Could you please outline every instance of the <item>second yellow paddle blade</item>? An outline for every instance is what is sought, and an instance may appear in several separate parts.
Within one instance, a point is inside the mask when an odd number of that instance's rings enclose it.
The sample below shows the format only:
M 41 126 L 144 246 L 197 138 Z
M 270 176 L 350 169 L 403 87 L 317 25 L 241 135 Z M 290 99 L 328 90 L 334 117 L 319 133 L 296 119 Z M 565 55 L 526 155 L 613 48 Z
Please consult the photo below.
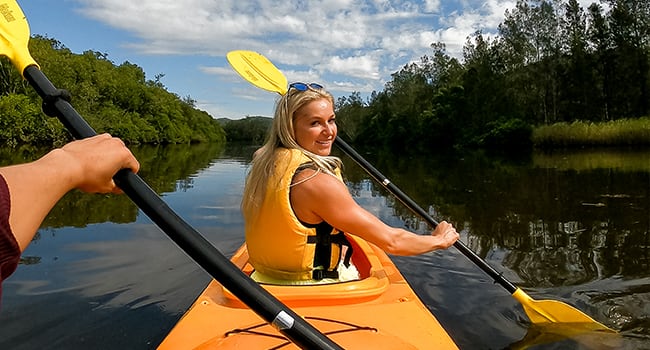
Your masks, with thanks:
M 265 57 L 257 52 L 242 50 L 228 52 L 227 58 L 232 67 L 245 79 L 254 85 L 258 87 L 269 91 L 276 92 L 282 95 L 287 92 L 287 80 L 283 73 Z
M 28 44 L 30 37 L 30 32 L 28 23 L 18 3 L 14 0 L 0 1 L 0 54 L 7 56 L 22 75 L 26 67 L 32 65 L 37 65 L 31 56 L 28 49 Z
M 567 325 L 567 332 L 575 332 L 577 328 L 586 331 L 598 331 L 615 332 L 615 331 L 599 323 L 587 315 L 565 303 L 553 300 L 543 300 L 539 301 L 533 299 L 520 289 L 518 289 L 511 295 L 522 304 L 525 312 L 533 324 L 540 324 L 555 323 Z

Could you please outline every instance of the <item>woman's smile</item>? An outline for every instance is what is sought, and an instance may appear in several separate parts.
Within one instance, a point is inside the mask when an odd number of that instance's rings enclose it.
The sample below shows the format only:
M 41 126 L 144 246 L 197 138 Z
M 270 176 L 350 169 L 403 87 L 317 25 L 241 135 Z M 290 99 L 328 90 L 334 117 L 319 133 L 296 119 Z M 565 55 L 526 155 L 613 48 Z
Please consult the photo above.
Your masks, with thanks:
M 333 107 L 329 100 L 324 98 L 310 102 L 299 109 L 295 112 L 294 125 L 295 136 L 297 143 L 307 151 L 323 156 L 328 156 L 331 152 L 332 144 L 337 134 L 337 129 Z

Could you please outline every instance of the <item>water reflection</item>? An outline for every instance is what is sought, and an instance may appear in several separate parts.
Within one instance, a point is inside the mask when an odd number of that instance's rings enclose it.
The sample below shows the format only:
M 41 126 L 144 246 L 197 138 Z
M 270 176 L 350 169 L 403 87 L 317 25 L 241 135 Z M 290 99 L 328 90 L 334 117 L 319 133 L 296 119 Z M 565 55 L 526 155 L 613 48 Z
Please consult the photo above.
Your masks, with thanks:
M 534 154 L 513 159 L 483 154 L 430 154 L 425 157 L 409 157 L 388 153 L 368 153 L 363 155 L 437 220 L 450 220 L 460 229 L 463 242 L 535 299 L 563 300 L 612 328 L 623 330 L 624 342 L 620 348 L 641 349 L 650 339 L 650 271 L 648 267 L 650 219 L 650 152 L 597 152 Z M 206 284 L 207 276 L 142 215 L 127 197 L 70 193 L 56 206 L 23 258 L 21 268 L 6 284 L 3 310 L 0 314 L 0 348 L 19 348 L 25 339 L 33 339 L 22 348 L 34 348 L 52 342 L 62 348 L 85 348 L 90 338 L 94 348 L 130 347 L 129 341 L 141 344 L 135 348 L 153 348 Z M 238 209 L 245 175 L 254 147 L 247 145 L 177 145 L 132 148 L 142 165 L 141 177 L 187 220 L 228 256 L 243 241 L 243 223 Z M 422 256 L 394 259 L 405 276 L 463 349 L 519 348 L 530 340 L 538 341 L 517 301 L 454 249 Z M 346 180 L 357 201 L 390 225 L 408 227 L 422 233 L 429 232 L 425 224 L 373 182 L 349 159 L 343 156 Z M 33 159 L 43 150 L 0 151 L 5 162 L 16 162 L 8 156 L 18 155 Z M 575 339 L 548 344 L 541 348 L 591 348 Z M 89 317 L 82 334 L 69 331 L 80 326 L 73 320 Z M 112 339 L 111 334 L 125 334 L 124 339 Z M 52 329 L 40 334 L 32 329 Z M 43 321 L 31 320 L 39 314 Z
M 222 144 L 207 144 L 203 143 L 194 145 L 142 145 L 130 146 L 131 150 L 139 161 L 141 166 L 139 174 L 154 191 L 159 194 L 181 191 L 185 191 L 192 188 L 196 174 L 210 166 L 215 158 L 219 157 L 226 147 Z M 128 197 L 120 195 L 91 195 L 76 191 L 72 191 L 62 198 L 53 209 L 44 221 L 42 228 L 79 227 L 84 227 L 91 224 L 107 222 L 120 223 L 129 223 L 135 221 L 139 210 Z M 44 154 L 48 150 L 25 146 L 17 152 L 12 153 L 5 149 L 0 154 L 13 154 L 13 157 L 1 158 L 6 162 L 22 162 L 34 159 Z M 38 235 L 34 238 L 38 241 Z
M 576 306 L 612 328 L 626 330 L 646 341 L 650 339 L 650 293 L 647 279 L 650 272 L 648 267 L 650 219 L 650 155 L 647 150 L 630 152 L 597 150 L 572 153 L 537 154 L 513 160 L 491 157 L 481 153 L 454 155 L 430 155 L 426 158 L 408 159 L 389 154 L 367 154 L 368 158 L 391 180 L 436 218 L 451 220 L 461 230 L 468 246 L 518 285 L 528 290 L 531 296 L 541 299 L 557 299 Z M 389 198 L 389 205 L 408 226 L 415 228 L 423 225 L 405 208 Z M 356 172 L 354 164 L 346 164 L 347 174 L 356 192 L 363 188 L 362 173 Z M 386 195 L 385 190 L 373 190 L 372 196 Z M 454 303 L 438 295 L 435 300 Z M 454 305 L 455 312 L 464 307 Z M 636 342 L 631 342 L 631 348 L 636 348 Z M 477 327 L 486 327 L 477 322 Z
M 392 161 L 384 155 L 373 162 L 393 164 L 385 167 L 385 175 L 422 206 L 439 215 L 439 219 L 452 219 L 458 227 L 469 231 L 469 246 L 481 256 L 486 257 L 497 249 L 508 249 L 503 264 L 516 271 L 525 284 L 544 287 L 578 284 L 619 274 L 629 275 L 648 274 L 648 231 L 650 227 L 650 164 L 647 151 L 644 156 L 633 153 L 624 167 L 603 169 L 575 154 L 555 156 L 562 164 L 561 169 L 551 167 L 550 155 L 536 156 L 522 163 L 493 162 L 483 154 L 464 155 L 461 159 L 439 156 L 405 161 L 399 158 Z M 401 205 L 393 205 L 397 214 L 406 221 L 412 220 L 412 214 Z M 354 165 L 346 164 L 347 174 L 353 180 L 364 175 L 354 171 Z M 582 157 L 590 158 L 594 155 L 586 152 Z M 623 156 L 619 155 L 615 158 L 617 164 Z M 580 169 L 570 168 L 573 163 Z

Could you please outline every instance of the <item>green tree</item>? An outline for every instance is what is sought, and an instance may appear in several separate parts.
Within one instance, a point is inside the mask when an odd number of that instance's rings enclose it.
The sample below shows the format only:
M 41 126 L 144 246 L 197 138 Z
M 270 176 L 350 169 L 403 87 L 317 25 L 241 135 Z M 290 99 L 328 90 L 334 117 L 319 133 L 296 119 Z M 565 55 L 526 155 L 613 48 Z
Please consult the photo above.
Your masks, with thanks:
M 465 105 L 464 109 L 466 113 L 464 126 L 469 129 L 465 134 L 466 138 L 470 139 L 478 136 L 488 123 L 509 112 L 505 109 L 509 104 L 504 101 L 507 97 L 504 83 L 502 79 L 501 64 L 497 47 L 483 37 L 482 33 L 478 32 L 473 35 L 473 42 L 470 38 L 464 47 L 463 52 L 465 71 L 463 85 L 465 93 Z
M 45 73 L 55 86 L 66 89 L 71 93 L 73 107 L 99 132 L 109 132 L 131 143 L 164 143 L 225 142 L 225 133 L 217 121 L 205 112 L 197 109 L 194 101 L 189 96 L 183 99 L 168 91 L 160 82 L 161 74 L 157 75 L 155 81 L 147 81 L 143 69 L 134 64 L 125 62 L 117 66 L 109 60 L 106 54 L 89 50 L 76 55 L 55 39 L 37 36 L 30 40 L 30 52 Z M 0 76 L 7 79 L 0 84 L 0 96 L 22 96 L 26 98 L 4 98 L 6 113 L 0 114 L 0 122 L 11 130 L 2 132 L 4 138 L 14 143 L 60 143 L 71 139 L 55 122 L 41 120 L 30 123 L 33 113 L 38 113 L 41 100 L 35 92 L 27 87 L 15 70 L 9 70 L 4 58 L 0 63 Z M 21 121 L 20 113 L 26 114 Z
M 265 139 L 272 122 L 272 118 L 264 117 L 255 117 L 247 116 L 246 118 L 238 120 L 226 120 L 223 122 L 224 128 L 228 141 L 235 141 L 239 142 L 241 141 L 250 142 L 257 145 L 261 145 Z
M 366 117 L 366 115 L 369 111 L 359 92 L 354 92 L 348 97 L 343 96 L 338 98 L 336 102 L 336 121 L 340 135 L 344 136 L 346 140 L 353 142 L 356 138 L 360 131 L 361 125 Z
M 594 118 L 599 119 L 598 107 L 594 92 L 595 81 L 592 66 L 592 56 L 588 55 L 587 28 L 586 15 L 577 0 L 570 0 L 564 6 L 564 15 L 561 19 L 561 43 L 564 54 L 561 64 L 561 96 L 560 113 L 565 121 L 581 120 Z
M 587 35 L 591 48 L 591 55 L 593 58 L 595 73 L 595 84 L 592 88 L 597 94 L 594 103 L 599 112 L 591 119 L 610 120 L 613 101 L 613 85 L 614 65 L 613 61 L 611 35 L 607 19 L 604 15 L 602 6 L 598 4 L 592 3 L 588 9 L 588 19 L 590 24 Z
M 504 23 L 499 26 L 499 30 L 507 57 L 505 61 L 512 74 L 511 78 L 512 86 L 519 89 L 521 95 L 516 97 L 524 103 L 520 105 L 527 106 L 526 113 L 533 118 L 533 122 L 555 122 L 558 118 L 558 64 L 560 50 L 558 36 L 558 20 L 552 3 L 544 0 L 530 6 L 529 1 L 519 0 L 512 11 L 506 11 Z
M 0 96 L 0 142 L 8 145 L 15 146 L 19 144 L 32 143 L 54 142 L 59 138 L 64 137 L 62 127 L 58 124 L 56 120 L 44 116 L 40 110 L 39 106 L 35 104 L 25 95 L 11 94 L 10 95 Z
M 648 50 L 650 46 L 650 4 L 645 0 L 607 0 L 611 8 L 610 17 L 611 38 L 615 52 L 615 72 L 613 76 L 613 87 L 612 92 L 614 99 L 621 102 L 616 104 L 615 114 L 624 117 L 639 117 L 649 113 L 650 102 L 649 85 L 649 62 Z

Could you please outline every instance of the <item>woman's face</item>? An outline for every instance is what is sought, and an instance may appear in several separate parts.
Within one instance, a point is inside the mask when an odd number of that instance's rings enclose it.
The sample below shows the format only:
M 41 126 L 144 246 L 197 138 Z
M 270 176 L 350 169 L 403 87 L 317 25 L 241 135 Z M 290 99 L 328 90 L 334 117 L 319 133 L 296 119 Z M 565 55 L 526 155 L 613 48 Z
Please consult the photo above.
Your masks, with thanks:
M 329 100 L 325 98 L 321 98 L 310 102 L 299 109 L 294 113 L 294 127 L 296 142 L 305 149 L 315 154 L 322 156 L 327 156 L 330 154 L 333 142 L 337 134 L 337 129 L 333 107 Z

